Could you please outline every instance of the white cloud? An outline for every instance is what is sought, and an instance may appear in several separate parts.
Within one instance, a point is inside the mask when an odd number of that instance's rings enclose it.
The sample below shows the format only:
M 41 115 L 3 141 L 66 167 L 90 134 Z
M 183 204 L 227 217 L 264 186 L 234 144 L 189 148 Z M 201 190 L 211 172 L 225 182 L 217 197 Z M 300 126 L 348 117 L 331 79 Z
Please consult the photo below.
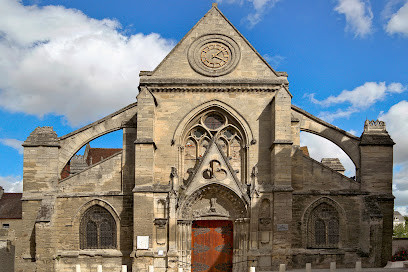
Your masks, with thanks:
M 311 95 L 311 100 L 315 103 L 324 106 L 329 106 L 334 104 L 345 103 L 345 102 L 350 103 L 353 108 L 367 108 L 375 103 L 384 99 L 387 94 L 394 93 L 401 93 L 407 89 L 400 83 L 392 83 L 386 86 L 385 82 L 366 82 L 364 85 L 357 87 L 351 91 L 344 90 L 337 96 L 330 96 L 324 100 L 320 101 L 314 98 L 314 95 Z
M 408 215 L 408 207 L 406 206 L 394 206 L 394 210 L 400 212 L 402 216 L 403 215 L 404 216 Z
M 359 135 L 357 134 L 359 133 L 355 130 L 352 129 L 348 131 L 347 132 L 355 136 Z
M 22 146 L 23 143 L 24 142 L 16 139 L 12 139 L 2 138 L 4 139 L 0 139 L 0 143 L 2 144 L 10 147 L 13 148 L 18 151 L 19 154 L 23 154 L 23 150 L 24 150 Z
M 369 1 L 359 0 L 338 0 L 338 5 L 333 9 L 340 14 L 345 15 L 346 19 L 346 30 L 353 32 L 355 36 L 364 37 L 369 34 L 373 32 L 372 26 L 373 14 L 371 10 L 371 6 Z
M 313 103 L 326 107 L 338 104 L 347 103 L 351 105 L 344 110 L 339 108 L 336 112 L 325 111 L 320 113 L 319 117 L 329 122 L 330 122 L 337 118 L 348 118 L 352 114 L 368 108 L 379 101 L 384 100 L 387 95 L 395 93 L 403 93 L 407 88 L 400 83 L 391 83 L 387 86 L 385 82 L 366 82 L 366 83 L 350 91 L 348 90 L 343 90 L 338 96 L 330 96 L 323 100 L 316 99 L 314 94 L 308 95 Z
M 332 122 L 336 119 L 341 118 L 349 118 L 352 114 L 358 112 L 356 111 L 358 110 L 349 108 L 345 110 L 339 109 L 337 111 L 333 112 L 327 111 L 323 111 L 319 113 L 318 117 L 328 122 Z
M 277 69 L 280 65 L 281 63 L 285 61 L 286 58 L 284 56 L 278 55 L 274 55 L 272 56 L 268 54 L 264 54 L 266 55 L 263 55 L 264 59 L 273 67 L 271 68 Z
M 345 176 L 355 176 L 355 167 L 353 163 L 346 153 L 336 145 L 330 141 L 326 139 L 316 135 L 309 133 L 301 132 L 300 141 L 301 139 L 300 146 L 307 146 L 310 156 L 314 159 L 320 162 L 322 158 L 338 158 L 346 169 Z
M 396 144 L 394 147 L 394 165 L 398 167 L 398 171 L 395 171 L 393 179 L 393 192 L 396 197 L 395 202 L 396 206 L 408 206 L 408 139 L 407 135 L 408 127 L 408 102 L 404 100 L 394 105 L 385 113 L 380 113 L 379 119 L 385 121 L 387 130 Z
M 280 1 L 281 0 L 249 0 L 247 1 L 252 2 L 254 8 L 254 12 L 250 13 L 246 18 L 246 20 L 248 23 L 248 27 L 251 28 L 261 21 L 263 16 L 267 9 L 274 7 L 276 3 Z
M 4 192 L 11 193 L 21 193 L 23 190 L 23 182 L 21 178 L 22 177 L 14 176 L 0 176 L 0 186 L 3 187 L 4 191 Z
M 408 35 L 408 2 L 407 2 L 395 13 L 391 15 L 391 17 L 386 26 L 386 29 L 387 33 L 392 34 L 400 33 L 401 34 Z
M 254 10 L 243 19 L 243 22 L 247 24 L 249 28 L 251 28 L 261 21 L 266 11 L 270 8 L 274 7 L 276 3 L 280 1 L 281 0 L 217 0 L 218 3 L 237 4 L 241 6 L 242 6 L 244 2 L 250 2 Z
M 50 113 L 64 116 L 70 124 L 76 125 L 93 120 L 135 101 L 139 79 L 138 75 L 140 70 L 151 70 L 163 59 L 174 43 L 165 39 L 156 34 L 145 35 L 140 33 L 128 37 L 120 33 L 120 23 L 110 19 L 98 20 L 88 17 L 80 11 L 59 6 L 25 6 L 14 0 L 0 0 L 0 60 L 0 106 L 10 111 L 23 112 L 40 116 Z
M 388 0 L 384 7 L 384 8 L 381 13 L 381 17 L 386 20 L 389 20 L 392 16 L 398 9 L 397 7 L 404 3 L 405 3 L 406 0 Z
M 408 139 L 407 135 L 408 127 L 408 101 L 404 100 L 394 105 L 385 113 L 380 113 L 379 119 L 385 121 L 387 130 L 396 144 L 394 151 L 394 163 L 399 164 L 408 164 Z

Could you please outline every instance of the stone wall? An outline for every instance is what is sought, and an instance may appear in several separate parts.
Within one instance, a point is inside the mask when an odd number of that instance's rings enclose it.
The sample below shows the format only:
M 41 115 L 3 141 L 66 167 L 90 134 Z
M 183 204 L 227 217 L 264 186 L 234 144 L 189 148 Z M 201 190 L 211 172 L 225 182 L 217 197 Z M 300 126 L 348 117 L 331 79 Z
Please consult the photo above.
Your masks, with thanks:
M 21 219 L 0 219 L 0 262 L 2 271 L 7 272 L 14 272 L 15 253 L 16 241 L 20 235 Z M 8 224 L 10 228 L 4 228 L 2 224 Z

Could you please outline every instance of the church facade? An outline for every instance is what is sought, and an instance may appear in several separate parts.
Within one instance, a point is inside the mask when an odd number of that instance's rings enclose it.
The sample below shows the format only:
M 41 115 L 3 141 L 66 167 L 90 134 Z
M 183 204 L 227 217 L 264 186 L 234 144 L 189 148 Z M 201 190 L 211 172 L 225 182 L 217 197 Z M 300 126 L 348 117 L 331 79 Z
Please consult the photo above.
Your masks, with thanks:
M 140 84 L 136 102 L 106 117 L 67 135 L 58 137 L 51 127 L 40 127 L 34 130 L 24 143 L 24 188 L 22 202 L 23 215 L 20 236 L 16 245 L 15 271 L 74 271 L 79 263 L 82 272 L 96 271 L 97 265 L 102 265 L 104 271 L 121 271 L 121 265 L 127 265 L 129 271 L 146 271 L 153 265 L 156 271 L 176 271 L 180 266 L 186 271 L 246 271 L 250 265 L 261 271 L 270 271 L 282 264 L 297 268 L 311 262 L 313 267 L 328 267 L 330 262 L 336 261 L 338 267 L 351 267 L 360 259 L 365 267 L 382 267 L 391 257 L 393 210 L 392 179 L 393 143 L 382 121 L 366 121 L 361 137 L 354 136 L 292 105 L 287 73 L 275 71 L 214 5 L 209 11 L 185 36 L 153 72 L 140 72 Z M 356 166 L 356 178 L 352 179 L 306 155 L 300 148 L 300 131 L 310 132 L 330 140 L 344 150 Z M 79 149 L 94 139 L 116 130 L 123 130 L 123 149 L 108 156 L 69 175 L 64 174 L 68 164 Z

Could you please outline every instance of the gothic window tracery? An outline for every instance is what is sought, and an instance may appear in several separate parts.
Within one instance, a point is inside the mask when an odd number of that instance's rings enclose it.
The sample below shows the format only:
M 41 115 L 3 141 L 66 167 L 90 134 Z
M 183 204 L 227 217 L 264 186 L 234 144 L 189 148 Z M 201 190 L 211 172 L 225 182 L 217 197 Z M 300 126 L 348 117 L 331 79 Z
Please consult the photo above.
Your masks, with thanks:
M 83 216 L 80 223 L 80 249 L 99 249 L 116 248 L 116 223 L 112 215 L 104 208 L 98 205 L 94 205 L 87 210 L 86 211 Z
M 228 116 L 215 110 L 211 110 L 203 114 L 196 118 L 194 123 L 189 130 L 185 137 L 183 169 L 184 175 L 184 179 L 187 180 L 194 168 L 205 153 L 211 142 L 214 141 L 230 164 L 239 180 L 243 181 L 244 147 L 243 135 L 236 123 Z
M 308 222 L 308 230 L 309 246 L 313 248 L 338 248 L 339 241 L 340 235 L 339 220 L 339 216 L 337 210 L 332 206 L 326 203 L 322 203 L 315 208 L 311 213 Z

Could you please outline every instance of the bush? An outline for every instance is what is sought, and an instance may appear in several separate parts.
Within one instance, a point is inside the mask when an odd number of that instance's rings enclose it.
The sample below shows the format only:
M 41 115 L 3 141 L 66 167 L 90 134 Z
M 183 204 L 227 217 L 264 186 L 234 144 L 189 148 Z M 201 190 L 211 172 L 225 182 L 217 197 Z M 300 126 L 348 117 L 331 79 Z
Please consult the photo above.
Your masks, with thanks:
M 408 260 L 408 251 L 405 249 L 402 248 L 398 249 L 392 257 L 391 261 L 404 261 Z

